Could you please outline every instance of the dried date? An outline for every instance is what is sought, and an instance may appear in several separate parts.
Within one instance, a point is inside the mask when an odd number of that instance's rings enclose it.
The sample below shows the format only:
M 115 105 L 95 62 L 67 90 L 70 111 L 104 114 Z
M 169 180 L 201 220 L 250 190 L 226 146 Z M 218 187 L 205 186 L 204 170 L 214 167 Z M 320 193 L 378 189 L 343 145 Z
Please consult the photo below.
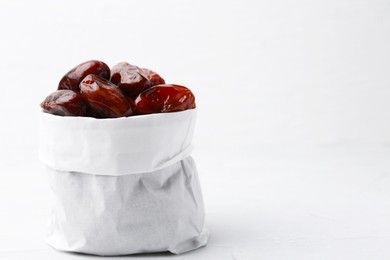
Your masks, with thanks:
M 87 109 L 87 104 L 83 98 L 81 94 L 71 90 L 57 90 L 49 95 L 40 105 L 42 107 L 43 111 L 51 114 L 63 116 L 85 116 Z
M 112 118 L 128 116 L 132 115 L 133 112 L 131 106 L 123 94 L 118 87 L 110 82 L 99 76 L 95 75 L 89 75 L 83 79 L 80 85 L 81 94 L 88 103 L 90 110 L 90 114 L 103 118 Z
M 79 84 L 86 76 L 90 74 L 94 74 L 100 76 L 105 79 L 109 79 L 110 75 L 110 69 L 104 62 L 96 60 L 91 60 L 86 62 L 82 63 L 75 67 L 66 74 L 63 77 L 60 81 L 58 86 L 58 90 L 64 89 L 68 89 L 76 91 L 79 91 Z
M 136 114 L 146 114 L 157 113 L 172 112 L 181 111 L 189 109 L 192 109 L 196 107 L 195 98 L 192 92 L 187 88 L 183 86 L 170 84 L 163 84 L 154 86 L 147 90 L 143 92 L 136 98 L 134 110 Z

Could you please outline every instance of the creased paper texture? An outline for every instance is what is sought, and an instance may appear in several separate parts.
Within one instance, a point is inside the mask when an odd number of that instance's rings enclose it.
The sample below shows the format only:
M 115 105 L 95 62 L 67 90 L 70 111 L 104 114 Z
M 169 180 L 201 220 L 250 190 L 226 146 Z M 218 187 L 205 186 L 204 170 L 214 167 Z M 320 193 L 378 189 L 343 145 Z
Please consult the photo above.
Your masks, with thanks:
M 68 118 L 43 114 L 41 122 L 41 139 L 40 158 L 47 166 L 47 174 L 54 198 L 46 239 L 48 244 L 60 250 L 101 255 L 123 255 L 136 253 L 169 251 L 178 254 L 204 246 L 207 242 L 209 234 L 204 225 L 204 206 L 195 162 L 190 155 L 196 110 L 175 113 L 126 118 L 102 120 L 89 118 Z M 92 138 L 98 138 L 100 132 L 103 136 L 96 142 Z M 84 139 L 73 145 L 79 138 Z M 62 141 L 57 141 L 63 135 Z
M 191 144 L 196 120 L 196 109 L 179 112 L 162 114 L 156 114 L 110 119 L 98 119 L 86 117 L 64 117 L 43 113 L 41 117 L 41 132 L 39 156 L 43 163 L 57 170 L 72 171 L 103 175 L 121 175 L 151 172 L 173 164 L 188 156 L 191 152 Z

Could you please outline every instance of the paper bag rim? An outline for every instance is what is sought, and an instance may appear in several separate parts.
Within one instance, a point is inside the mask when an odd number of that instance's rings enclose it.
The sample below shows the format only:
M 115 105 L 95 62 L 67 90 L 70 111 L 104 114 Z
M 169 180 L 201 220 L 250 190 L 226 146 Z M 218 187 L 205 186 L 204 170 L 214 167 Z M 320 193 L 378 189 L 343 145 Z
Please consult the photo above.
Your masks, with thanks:
M 99 119 L 88 117 L 68 117 L 58 116 L 42 112 L 41 123 L 39 157 L 42 162 L 55 170 L 80 172 L 99 175 L 116 176 L 152 172 L 171 165 L 189 156 L 192 150 L 192 140 L 196 118 L 196 109 L 184 111 L 144 115 L 130 117 Z

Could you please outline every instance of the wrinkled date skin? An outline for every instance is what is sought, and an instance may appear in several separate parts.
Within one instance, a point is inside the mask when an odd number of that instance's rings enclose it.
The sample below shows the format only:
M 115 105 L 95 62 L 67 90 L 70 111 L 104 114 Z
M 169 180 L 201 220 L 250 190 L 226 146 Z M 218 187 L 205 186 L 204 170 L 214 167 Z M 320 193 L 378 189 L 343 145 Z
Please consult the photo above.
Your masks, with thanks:
M 187 88 L 183 86 L 170 84 L 164 84 L 162 85 L 157 85 L 143 92 L 136 98 L 135 103 L 134 112 L 139 115 L 140 114 L 163 113 L 166 112 L 173 112 L 196 108 L 195 98 L 192 92 Z
M 96 60 L 92 60 L 80 64 L 71 70 L 66 74 L 63 77 L 60 81 L 58 86 L 58 90 L 64 89 L 68 89 L 76 91 L 79 91 L 79 84 L 86 76 L 90 74 L 94 74 L 102 77 L 103 78 L 108 80 L 110 76 L 110 68 L 104 62 Z
M 85 77 L 80 84 L 80 88 L 81 94 L 88 103 L 89 105 L 89 114 L 95 117 L 100 118 L 112 118 L 130 116 L 133 112 L 131 106 L 128 102 L 126 98 L 117 86 L 113 84 L 105 79 L 99 76 L 91 74 Z
M 91 60 L 80 64 L 65 74 L 58 84 L 57 91 L 49 95 L 41 104 L 41 106 L 45 112 L 57 115 L 68 116 L 85 116 L 99 118 L 112 118 L 155 113 L 160 113 L 181 111 L 195 108 L 195 98 L 192 92 L 187 88 L 183 86 L 170 84 L 166 84 L 164 79 L 160 75 L 153 71 L 146 68 L 142 68 L 125 62 L 120 62 L 110 69 L 104 62 L 97 60 Z
M 163 84 L 165 84 L 165 80 L 158 74 L 155 72 L 145 68 L 142 68 L 142 71 L 144 75 L 148 78 L 151 83 L 152 86 Z
M 134 98 L 138 96 L 141 92 L 146 90 L 155 85 L 165 83 L 165 81 L 156 73 L 147 69 L 142 69 L 136 66 L 130 64 L 126 62 L 121 62 L 114 66 L 111 71 L 111 76 L 110 80 L 119 87 L 124 94 L 130 98 Z
M 87 109 L 87 104 L 83 98 L 81 94 L 71 90 L 57 90 L 49 95 L 40 105 L 42 107 L 43 111 L 51 114 L 63 116 L 85 116 Z

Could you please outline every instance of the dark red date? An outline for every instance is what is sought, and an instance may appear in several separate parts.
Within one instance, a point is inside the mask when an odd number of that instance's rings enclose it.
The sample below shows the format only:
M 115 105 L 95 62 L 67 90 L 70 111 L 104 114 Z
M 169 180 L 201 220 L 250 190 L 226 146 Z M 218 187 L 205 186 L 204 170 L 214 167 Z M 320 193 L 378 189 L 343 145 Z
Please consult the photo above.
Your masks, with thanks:
M 85 77 L 80 84 L 80 88 L 81 94 L 88 103 L 89 105 L 90 114 L 100 118 L 112 118 L 128 116 L 132 115 L 133 112 L 131 106 L 128 102 L 123 94 L 118 87 L 105 79 L 99 76 L 91 74 Z
M 151 83 L 147 77 L 143 74 L 142 70 L 138 67 L 125 62 L 121 62 L 114 66 L 111 71 L 111 76 L 110 80 L 119 87 L 124 94 L 129 97 L 134 98 L 140 93 L 145 90 L 151 87 Z
M 165 84 L 164 79 L 160 77 L 157 73 L 148 69 L 138 67 L 130 64 L 126 62 L 121 62 L 114 66 L 111 71 L 111 76 L 110 80 L 120 88 L 125 95 L 132 98 L 136 98 L 141 92 L 146 90 L 155 85 L 161 84 Z
M 51 114 L 63 116 L 85 116 L 87 109 L 87 104 L 83 98 L 81 94 L 71 90 L 57 90 L 49 95 L 40 105 L 42 107 L 43 111 Z
M 161 84 L 165 84 L 165 80 L 158 74 L 155 72 L 145 68 L 142 68 L 142 71 L 144 75 L 148 78 L 151 83 L 151 86 L 159 85 Z
M 103 78 L 108 80 L 110 77 L 110 69 L 104 62 L 96 60 L 93 60 L 82 63 L 75 67 L 66 74 L 63 77 L 60 81 L 58 87 L 59 90 L 64 89 L 68 89 L 76 91 L 79 91 L 79 84 L 86 76 L 90 74 L 94 74 L 102 77 Z
M 134 112 L 137 114 L 147 114 L 156 113 L 173 112 L 196 108 L 195 98 L 192 92 L 187 88 L 183 86 L 170 84 L 164 84 L 162 85 L 157 85 L 150 88 L 141 93 L 136 99 L 135 102 Z

